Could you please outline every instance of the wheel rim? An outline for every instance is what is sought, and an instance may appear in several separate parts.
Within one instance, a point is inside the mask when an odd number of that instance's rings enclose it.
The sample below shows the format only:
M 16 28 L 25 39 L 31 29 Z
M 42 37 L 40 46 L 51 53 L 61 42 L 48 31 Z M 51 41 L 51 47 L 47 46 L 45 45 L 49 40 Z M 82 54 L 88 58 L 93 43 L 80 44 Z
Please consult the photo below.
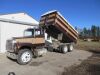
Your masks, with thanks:
M 73 50 L 73 46 L 71 44 L 70 46 L 70 50 L 72 51 Z
M 21 57 L 22 61 L 25 62 L 29 62 L 31 60 L 31 56 L 29 52 L 24 52 Z
M 66 45 L 64 48 L 64 53 L 68 52 L 68 49 Z

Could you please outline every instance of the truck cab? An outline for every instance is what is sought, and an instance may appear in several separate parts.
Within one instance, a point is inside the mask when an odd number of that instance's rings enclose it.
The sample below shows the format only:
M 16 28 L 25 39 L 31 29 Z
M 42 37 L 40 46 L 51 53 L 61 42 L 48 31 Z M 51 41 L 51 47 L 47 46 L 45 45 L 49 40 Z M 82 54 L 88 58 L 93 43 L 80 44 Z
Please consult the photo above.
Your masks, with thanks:
M 7 57 L 14 59 L 17 59 L 17 62 L 20 64 L 25 64 L 29 63 L 32 59 L 33 56 L 40 56 L 46 53 L 45 43 L 44 30 L 43 29 L 39 27 L 40 28 L 30 28 L 24 31 L 24 37 L 13 37 L 12 39 L 8 40 L 7 41 L 7 46 L 6 44 L 7 52 Z

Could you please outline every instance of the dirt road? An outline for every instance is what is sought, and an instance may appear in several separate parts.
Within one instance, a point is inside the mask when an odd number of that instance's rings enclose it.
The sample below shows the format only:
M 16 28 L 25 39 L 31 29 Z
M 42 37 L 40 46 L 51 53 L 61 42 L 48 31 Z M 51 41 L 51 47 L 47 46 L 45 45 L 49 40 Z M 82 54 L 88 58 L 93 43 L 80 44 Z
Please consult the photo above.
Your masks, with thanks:
M 33 58 L 32 62 L 30 64 L 26 65 L 20 65 L 18 64 L 14 61 L 10 60 L 7 58 L 6 58 L 5 54 L 0 54 L 0 75 L 8 75 L 9 72 L 15 72 L 16 75 L 59 75 L 63 72 L 65 67 L 70 67 L 72 65 L 77 65 L 81 63 L 82 61 L 86 59 L 92 55 L 93 54 L 87 51 L 79 50 L 75 50 L 72 52 L 68 52 L 67 54 L 63 54 L 54 52 L 48 52 L 47 55 L 43 56 L 45 57 L 40 57 L 35 59 Z
M 92 56 L 82 62 L 81 64 L 77 65 L 72 65 L 72 66 L 68 68 L 66 67 L 64 71 L 61 75 L 100 75 L 100 53 L 98 52 L 99 53 L 95 52 L 91 52 L 93 53 Z

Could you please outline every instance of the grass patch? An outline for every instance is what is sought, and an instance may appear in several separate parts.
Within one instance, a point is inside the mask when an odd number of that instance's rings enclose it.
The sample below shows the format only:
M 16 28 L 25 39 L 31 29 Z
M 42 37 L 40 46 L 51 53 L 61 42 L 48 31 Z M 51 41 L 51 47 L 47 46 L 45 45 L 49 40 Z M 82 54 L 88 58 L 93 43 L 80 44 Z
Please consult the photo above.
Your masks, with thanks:
M 91 51 L 95 51 L 100 52 L 100 42 L 96 42 L 90 41 L 91 42 L 88 41 L 78 40 L 77 44 L 75 45 L 75 49 L 87 50 Z

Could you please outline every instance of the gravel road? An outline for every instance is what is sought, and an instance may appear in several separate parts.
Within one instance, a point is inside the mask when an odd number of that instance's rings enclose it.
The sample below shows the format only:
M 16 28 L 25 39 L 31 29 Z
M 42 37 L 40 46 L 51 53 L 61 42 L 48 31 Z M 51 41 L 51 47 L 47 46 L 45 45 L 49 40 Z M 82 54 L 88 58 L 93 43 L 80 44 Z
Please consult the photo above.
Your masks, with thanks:
M 59 75 L 63 72 L 65 67 L 69 67 L 73 65 L 77 65 L 81 63 L 82 61 L 86 59 L 92 55 L 93 54 L 87 51 L 81 50 L 75 50 L 72 52 L 68 52 L 67 54 L 63 54 L 54 52 L 48 52 L 45 56 L 36 58 L 35 59 L 33 58 L 31 63 L 30 63 L 27 65 L 20 65 L 16 63 L 17 62 L 11 60 L 5 57 L 7 56 L 4 54 L 0 54 L 0 75 L 8 75 L 9 72 L 15 72 L 16 75 Z

